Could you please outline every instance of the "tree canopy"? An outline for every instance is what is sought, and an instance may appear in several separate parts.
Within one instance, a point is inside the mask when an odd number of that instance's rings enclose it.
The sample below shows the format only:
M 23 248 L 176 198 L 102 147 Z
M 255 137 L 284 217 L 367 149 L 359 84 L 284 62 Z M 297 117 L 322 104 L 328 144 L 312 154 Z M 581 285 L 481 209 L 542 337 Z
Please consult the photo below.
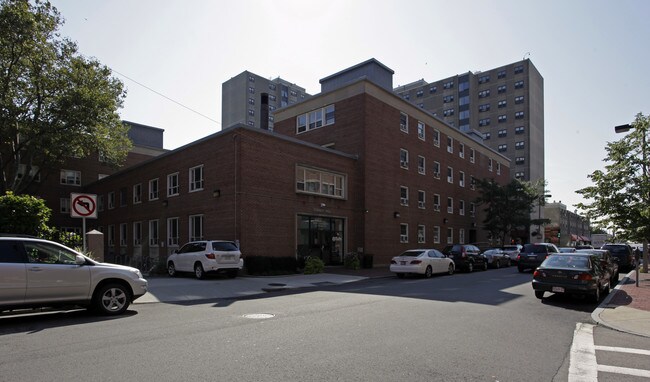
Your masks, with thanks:
M 503 186 L 492 179 L 476 180 L 480 195 L 476 200 L 477 205 L 483 205 L 486 216 L 483 222 L 485 229 L 489 232 L 490 238 L 502 245 L 512 234 L 514 230 L 527 228 L 532 224 L 545 224 L 547 219 L 531 219 L 530 215 L 535 205 L 545 202 L 540 191 L 544 192 L 543 184 L 526 182 L 515 179 Z
M 58 11 L 48 2 L 20 0 L 0 0 L 0 171 L 0 193 L 10 190 L 19 193 L 24 192 L 36 177 L 56 167 L 68 157 L 84 158 L 91 154 L 101 153 L 108 164 L 118 165 L 123 162 L 131 146 L 127 134 L 128 128 L 122 125 L 117 110 L 122 107 L 125 94 L 122 82 L 111 76 L 111 70 L 93 58 L 86 58 L 79 53 L 75 43 L 59 36 L 57 30 L 64 22 Z

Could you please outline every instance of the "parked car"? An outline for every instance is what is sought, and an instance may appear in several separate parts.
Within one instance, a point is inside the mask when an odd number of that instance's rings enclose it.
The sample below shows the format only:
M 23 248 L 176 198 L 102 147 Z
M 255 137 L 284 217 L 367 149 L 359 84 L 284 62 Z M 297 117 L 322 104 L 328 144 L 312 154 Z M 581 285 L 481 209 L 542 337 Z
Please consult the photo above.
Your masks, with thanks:
M 512 245 L 505 245 L 501 247 L 509 256 L 511 260 L 512 263 L 516 263 L 517 259 L 517 257 L 520 253 L 520 252 L 523 248 L 523 246 L 519 244 L 516 244 Z
M 52 241 L 22 236 L 1 236 L 0 241 L 0 311 L 28 308 L 45 307 L 83 306 L 105 315 L 116 315 L 125 312 L 132 302 L 146 293 L 148 284 L 138 269 L 120 265 L 97 262 L 72 249 Z
M 464 270 L 468 272 L 473 272 L 473 270 L 478 269 L 487 270 L 488 263 L 486 258 L 481 252 L 477 246 L 469 244 L 453 244 L 445 247 L 442 252 L 454 261 L 455 268 Z
M 579 249 L 595 249 L 592 245 L 588 245 L 584 244 L 586 245 L 577 245 L 574 247 L 578 250 Z
M 602 249 L 610 251 L 611 255 L 617 258 L 620 269 L 624 271 L 628 271 L 636 267 L 636 262 L 633 250 L 631 246 L 627 244 L 605 244 L 600 248 Z
M 486 259 L 489 267 L 492 267 L 497 269 L 503 267 L 501 266 L 508 267 L 511 265 L 511 260 L 509 255 L 505 251 L 500 248 L 493 248 L 485 250 L 482 254 L 486 257 Z
M 572 253 L 576 252 L 576 248 L 572 247 L 560 247 L 558 248 L 559 252 L 564 253 Z
M 243 267 L 244 261 L 241 257 L 241 252 L 234 242 L 230 241 L 216 240 L 208 241 L 195 241 L 187 243 L 168 257 L 167 262 L 167 269 L 169 276 L 174 277 L 179 272 L 193 272 L 196 279 L 203 279 L 207 273 L 226 273 L 229 277 L 234 278 Z
M 533 244 L 526 244 L 524 245 L 520 254 L 517 259 L 518 267 L 518 272 L 524 272 L 524 270 L 529 269 L 535 270 L 545 260 L 548 255 L 555 253 L 559 253 L 559 251 L 555 245 L 550 243 L 537 243 Z
M 407 274 L 420 274 L 427 278 L 431 277 L 435 273 L 446 273 L 450 275 L 454 273 L 455 267 L 454 261 L 447 257 L 441 252 L 435 249 L 415 249 L 406 251 L 398 256 L 392 258 L 390 266 L 390 271 L 396 273 L 397 277 L 402 278 Z
M 618 258 L 612 256 L 609 250 L 593 249 L 582 249 L 577 251 L 577 253 L 588 253 L 598 255 L 601 261 L 601 266 L 607 268 L 611 276 L 610 283 L 611 286 L 615 286 L 618 282 L 620 274 L 619 269 Z
M 557 254 L 551 255 L 534 271 L 532 284 L 536 298 L 543 299 L 545 292 L 590 296 L 594 302 L 599 302 L 602 295 L 609 293 L 611 275 L 606 267 L 601 266 L 600 256 L 587 253 L 572 253 L 570 254 Z

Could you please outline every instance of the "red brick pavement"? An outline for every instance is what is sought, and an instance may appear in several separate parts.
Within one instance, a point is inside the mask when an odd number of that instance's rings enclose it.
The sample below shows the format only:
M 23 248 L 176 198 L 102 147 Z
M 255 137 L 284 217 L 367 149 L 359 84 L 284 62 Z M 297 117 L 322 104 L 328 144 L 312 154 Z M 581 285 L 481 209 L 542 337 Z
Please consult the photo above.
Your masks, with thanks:
M 639 287 L 636 286 L 636 272 L 631 272 L 628 276 L 627 283 L 622 284 L 615 296 L 610 300 L 609 305 L 613 305 L 626 306 L 632 308 L 646 311 L 650 311 L 650 274 L 646 273 L 639 273 Z

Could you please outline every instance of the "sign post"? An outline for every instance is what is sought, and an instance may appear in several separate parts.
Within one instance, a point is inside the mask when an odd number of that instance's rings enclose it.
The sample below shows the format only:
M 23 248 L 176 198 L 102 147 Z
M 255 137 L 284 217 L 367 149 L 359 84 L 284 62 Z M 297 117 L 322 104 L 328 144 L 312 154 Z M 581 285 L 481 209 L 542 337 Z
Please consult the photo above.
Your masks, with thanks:
M 70 211 L 73 218 L 82 218 L 82 227 L 83 247 L 84 253 L 86 250 L 86 218 L 90 218 L 97 219 L 97 194 L 89 194 L 71 193 L 71 207 Z

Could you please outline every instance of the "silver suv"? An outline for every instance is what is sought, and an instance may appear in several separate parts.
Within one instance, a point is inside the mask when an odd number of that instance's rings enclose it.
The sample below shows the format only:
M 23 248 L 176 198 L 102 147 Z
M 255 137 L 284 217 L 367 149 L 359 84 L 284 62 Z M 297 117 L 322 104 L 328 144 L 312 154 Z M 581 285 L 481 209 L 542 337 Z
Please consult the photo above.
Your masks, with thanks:
M 26 308 L 67 306 L 76 305 L 83 306 L 105 315 L 115 315 L 123 313 L 133 301 L 147 292 L 147 282 L 138 269 L 114 264 L 97 262 L 65 246 L 51 241 L 29 237 L 13 236 L 1 236 L 0 241 L 0 311 Z

